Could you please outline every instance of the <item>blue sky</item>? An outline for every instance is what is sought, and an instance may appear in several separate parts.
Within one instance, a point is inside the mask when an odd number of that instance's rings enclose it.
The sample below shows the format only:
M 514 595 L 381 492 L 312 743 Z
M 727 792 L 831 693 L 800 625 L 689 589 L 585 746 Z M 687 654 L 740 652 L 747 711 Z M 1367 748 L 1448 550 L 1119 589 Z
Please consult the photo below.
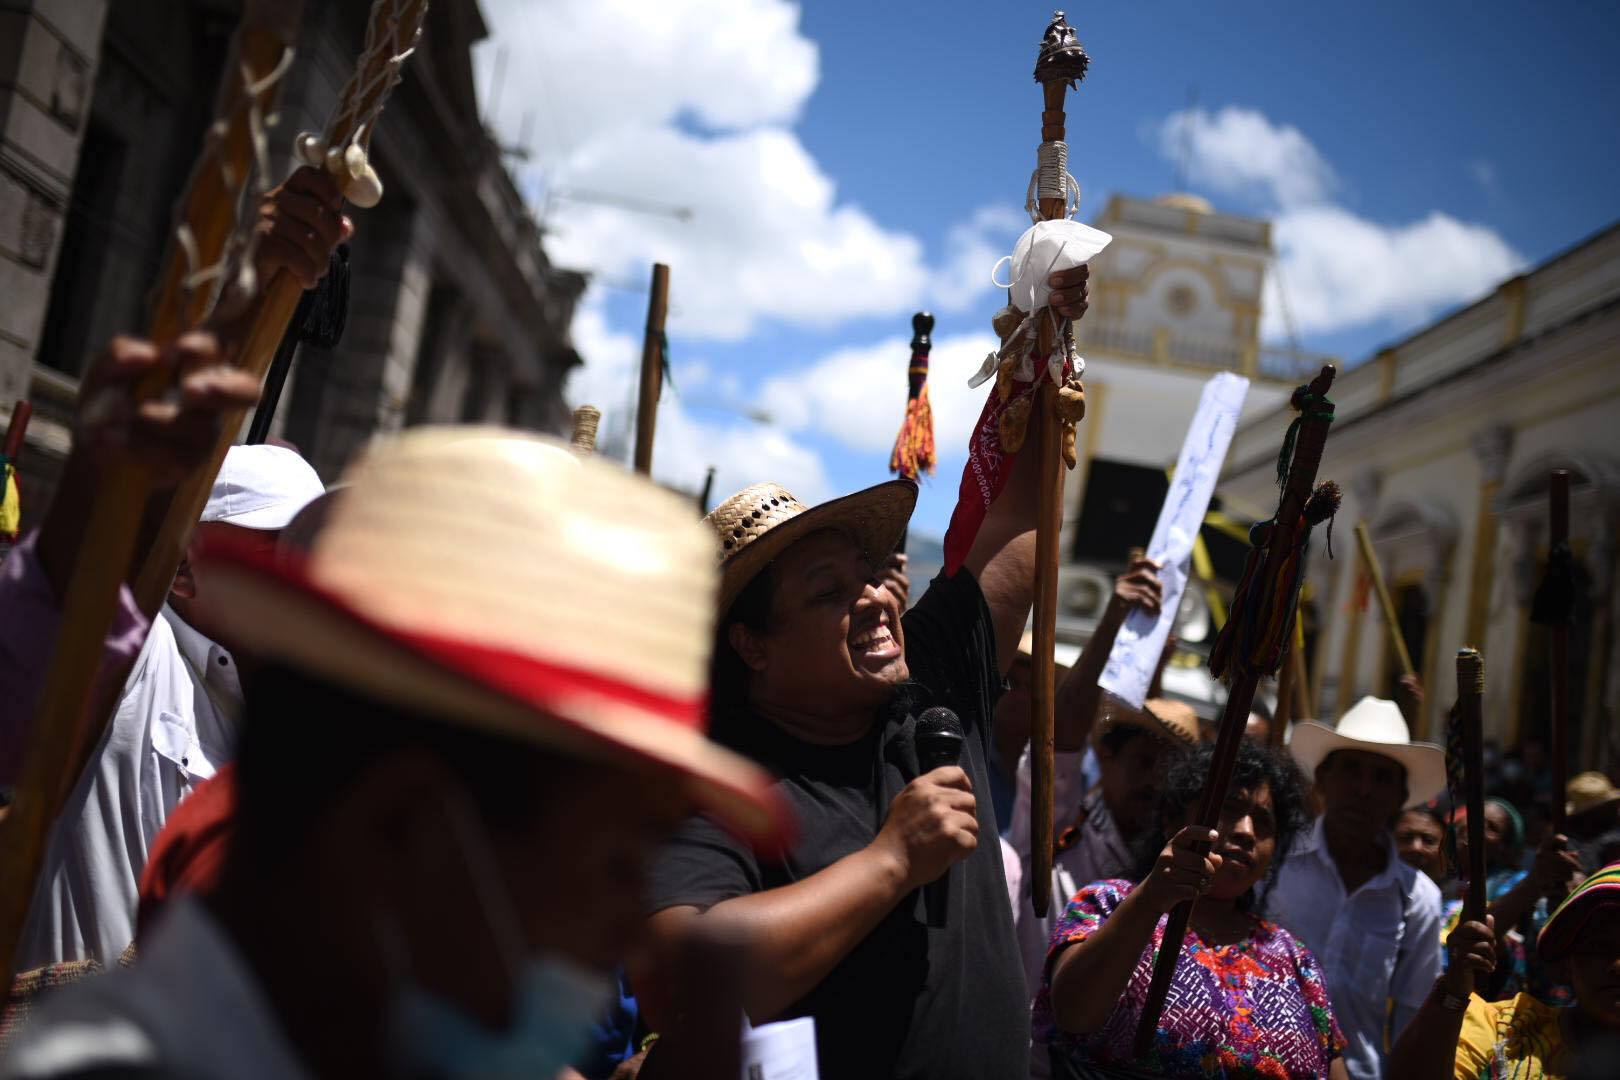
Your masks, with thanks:
M 628 424 L 650 261 L 672 264 L 671 353 L 676 391 L 661 407 L 655 473 L 692 489 L 715 464 L 718 496 L 756 479 L 777 478 L 813 501 L 882 479 L 903 402 L 909 313 L 922 305 L 937 312 L 934 388 L 940 411 L 941 467 L 919 506 L 918 528 L 938 533 L 949 516 L 976 401 L 961 385 L 988 347 L 988 317 L 1001 301 L 988 284 L 989 267 L 1027 224 L 1019 210 L 1039 134 L 1040 93 L 1029 72 L 1050 6 L 1018 3 L 785 3 L 780 0 L 668 0 L 655 6 L 610 0 L 482 0 L 494 34 L 478 53 L 486 96 L 501 52 L 506 73 L 489 119 L 509 142 L 528 132 L 532 157 L 519 178 L 545 219 L 553 258 L 595 273 L 575 334 L 588 366 L 570 383 L 571 398 L 601 406 L 609 433 Z M 1094 67 L 1068 107 L 1071 168 L 1085 188 L 1081 217 L 1097 214 L 1111 191 L 1150 196 L 1171 190 L 1188 145 L 1188 187 L 1225 209 L 1275 220 L 1282 283 L 1302 345 L 1356 360 L 1620 217 L 1620 81 L 1611 77 L 1620 6 L 1601 3 L 1333 4 L 1090 3 L 1069 11 Z M 692 210 L 690 221 L 602 205 L 602 194 Z M 1271 304 L 1265 333 L 1276 340 L 1286 333 Z

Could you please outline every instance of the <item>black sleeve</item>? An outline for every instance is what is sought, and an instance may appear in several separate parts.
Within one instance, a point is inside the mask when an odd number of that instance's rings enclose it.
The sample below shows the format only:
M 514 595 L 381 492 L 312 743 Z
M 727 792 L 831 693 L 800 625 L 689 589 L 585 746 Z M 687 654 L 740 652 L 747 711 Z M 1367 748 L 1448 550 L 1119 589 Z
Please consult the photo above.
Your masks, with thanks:
M 650 915 L 671 907 L 692 906 L 705 910 L 724 900 L 762 891 L 763 886 L 758 864 L 746 845 L 706 817 L 696 816 L 682 824 L 654 855 L 648 873 L 647 911 Z
M 987 739 L 994 706 L 1001 693 L 1002 681 L 997 663 L 994 623 L 985 598 L 973 574 L 964 568 L 949 578 L 942 572 L 934 578 L 914 607 L 903 616 L 906 655 L 911 677 L 927 688 L 935 704 L 948 705 L 957 711 L 964 725 L 979 725 L 981 738 Z

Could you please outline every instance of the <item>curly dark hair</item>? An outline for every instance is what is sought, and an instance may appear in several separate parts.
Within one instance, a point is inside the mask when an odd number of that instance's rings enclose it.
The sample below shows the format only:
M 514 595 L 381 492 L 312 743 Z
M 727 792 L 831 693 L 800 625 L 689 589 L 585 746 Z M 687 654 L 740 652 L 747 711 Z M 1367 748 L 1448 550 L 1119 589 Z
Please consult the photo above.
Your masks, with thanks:
M 1289 754 L 1267 748 L 1246 739 L 1240 743 L 1232 778 L 1233 787 L 1255 787 L 1263 783 L 1270 789 L 1276 833 L 1276 846 L 1265 883 L 1268 892 L 1298 838 L 1312 823 L 1305 801 L 1305 780 Z M 1184 827 L 1189 809 L 1197 805 L 1211 771 L 1215 746 L 1207 744 L 1177 755 L 1165 764 L 1161 790 L 1153 825 L 1143 830 L 1136 841 L 1136 881 L 1142 881 L 1150 872 L 1167 839 Z M 1238 903 L 1243 910 L 1262 913 L 1253 888 Z

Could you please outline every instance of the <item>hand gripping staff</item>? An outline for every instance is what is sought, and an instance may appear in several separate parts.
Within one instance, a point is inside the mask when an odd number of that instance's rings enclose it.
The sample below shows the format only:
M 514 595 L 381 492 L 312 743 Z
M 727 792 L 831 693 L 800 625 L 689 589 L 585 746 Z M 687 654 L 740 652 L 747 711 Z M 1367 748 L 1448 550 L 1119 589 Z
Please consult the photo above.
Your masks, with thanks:
M 1222 715 L 1210 772 L 1200 799 L 1197 824 L 1213 830 L 1229 790 L 1239 745 L 1261 679 L 1275 673 L 1291 637 L 1311 527 L 1329 519 L 1338 508 L 1341 492 L 1331 480 L 1316 487 L 1315 479 L 1335 405 L 1326 397 L 1334 378 L 1334 368 L 1326 365 L 1310 384 L 1297 388 L 1290 403 L 1299 414 L 1287 431 L 1277 465 L 1282 491 L 1277 516 L 1252 528 L 1251 547 L 1242 577 L 1235 590 L 1229 617 L 1210 654 L 1211 673 L 1228 681 L 1228 696 Z M 1135 1055 L 1140 1058 L 1151 1046 L 1191 917 L 1193 902 L 1184 902 L 1170 911 L 1135 1040 Z
M 224 343 L 239 365 L 262 378 L 303 290 L 284 273 L 263 284 L 254 280 L 252 217 L 240 222 L 236 210 L 250 191 L 254 201 L 268 189 L 269 159 L 266 125 L 280 79 L 289 66 L 303 0 L 248 0 L 234 40 L 215 114 L 199 161 L 177 206 L 175 232 L 153 300 L 150 336 L 161 346 L 212 317 L 219 329 L 243 327 L 238 338 Z M 108 469 L 71 573 L 56 648 L 46 678 L 13 804 L 0 827 L 0 971 L 9 987 L 16 948 L 56 808 L 79 774 L 82 759 L 97 741 L 103 716 L 86 716 L 94 676 L 151 493 L 151 478 L 139 463 L 121 462 Z M 382 188 L 366 157 L 376 120 L 420 31 L 427 0 L 375 0 L 363 53 L 325 135 L 301 135 L 297 147 L 305 162 L 326 166 L 355 205 L 375 206 Z M 154 546 L 135 576 L 135 596 L 143 611 L 155 611 L 169 588 L 185 544 L 242 417 L 226 416 L 211 462 L 183 482 L 160 506 L 163 519 Z M 147 400 L 171 389 L 173 373 L 164 371 L 136 389 Z M 221 294 L 220 286 L 232 271 L 236 277 Z

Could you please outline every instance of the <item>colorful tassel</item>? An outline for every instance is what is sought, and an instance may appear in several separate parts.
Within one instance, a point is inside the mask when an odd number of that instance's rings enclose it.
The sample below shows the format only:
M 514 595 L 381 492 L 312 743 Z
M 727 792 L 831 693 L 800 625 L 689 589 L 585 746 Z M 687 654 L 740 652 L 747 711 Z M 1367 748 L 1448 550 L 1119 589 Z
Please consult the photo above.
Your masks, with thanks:
M 890 471 L 901 477 L 916 481 L 923 473 L 932 474 L 936 465 L 936 453 L 933 416 L 927 387 L 925 383 L 917 396 L 908 400 L 905 416 L 891 454 Z

